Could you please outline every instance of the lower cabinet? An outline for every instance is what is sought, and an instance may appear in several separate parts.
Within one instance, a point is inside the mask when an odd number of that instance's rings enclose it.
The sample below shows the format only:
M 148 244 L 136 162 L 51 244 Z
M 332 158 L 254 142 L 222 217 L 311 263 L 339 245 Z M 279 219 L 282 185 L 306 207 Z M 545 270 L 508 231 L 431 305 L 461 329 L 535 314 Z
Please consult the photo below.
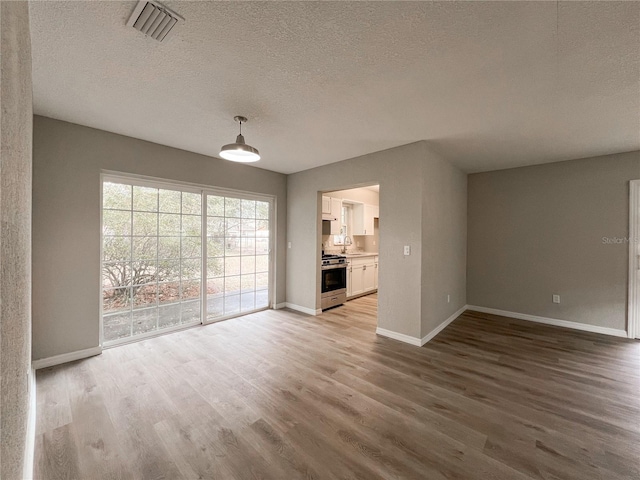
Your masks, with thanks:
M 364 285 L 363 279 L 364 265 L 352 265 L 347 273 L 349 277 L 350 281 L 351 291 L 347 290 L 347 296 L 353 296 L 358 295 L 364 292 L 363 284 Z
M 347 297 L 353 297 L 377 290 L 377 275 L 378 271 L 377 266 L 377 257 L 372 256 L 368 257 L 351 258 L 347 270 Z
M 375 264 L 370 263 L 363 266 L 363 288 L 365 292 L 375 290 Z
M 374 284 L 376 291 L 378 288 L 378 261 L 379 257 L 376 256 L 374 262 L 375 260 L 375 269 Z

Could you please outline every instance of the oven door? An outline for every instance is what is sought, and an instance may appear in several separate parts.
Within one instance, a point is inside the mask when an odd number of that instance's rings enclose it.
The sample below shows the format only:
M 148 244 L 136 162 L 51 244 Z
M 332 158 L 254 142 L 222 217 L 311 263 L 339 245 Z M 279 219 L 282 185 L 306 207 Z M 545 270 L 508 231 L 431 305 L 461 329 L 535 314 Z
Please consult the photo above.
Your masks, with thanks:
M 347 280 L 346 279 L 346 266 L 344 263 L 339 265 L 323 266 L 321 272 L 322 283 L 321 284 L 321 292 L 324 293 L 333 292 L 337 290 L 346 289 Z

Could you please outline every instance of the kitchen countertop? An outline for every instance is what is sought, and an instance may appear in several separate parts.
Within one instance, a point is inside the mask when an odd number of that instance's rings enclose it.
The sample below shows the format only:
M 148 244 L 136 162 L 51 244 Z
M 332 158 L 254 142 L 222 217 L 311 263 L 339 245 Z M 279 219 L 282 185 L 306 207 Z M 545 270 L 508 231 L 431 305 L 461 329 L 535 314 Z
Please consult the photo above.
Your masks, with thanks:
M 358 252 L 354 253 L 351 253 L 341 254 L 348 258 L 354 258 L 372 256 L 379 256 L 378 252 Z

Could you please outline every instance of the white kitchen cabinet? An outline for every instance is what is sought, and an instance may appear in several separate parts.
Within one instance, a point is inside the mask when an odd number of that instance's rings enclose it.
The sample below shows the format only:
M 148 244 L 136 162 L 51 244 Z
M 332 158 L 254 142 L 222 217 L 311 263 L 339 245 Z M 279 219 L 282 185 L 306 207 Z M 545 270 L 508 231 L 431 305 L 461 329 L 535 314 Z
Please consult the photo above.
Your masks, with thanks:
M 349 298 L 365 294 L 377 290 L 377 267 L 376 256 L 370 256 L 354 257 L 349 259 L 349 265 L 347 269 L 347 297 Z
M 375 290 L 375 265 L 371 257 L 370 263 L 363 265 L 363 291 L 366 292 Z
M 339 235 L 341 232 L 341 215 L 342 203 L 341 199 L 326 196 L 322 196 L 322 219 L 331 222 L 330 231 L 330 235 Z
M 365 204 L 354 204 L 353 209 L 353 214 L 352 235 L 374 235 L 374 218 L 378 215 L 379 207 Z
M 375 267 L 375 272 L 374 285 L 376 290 L 378 287 L 378 271 L 379 271 L 378 267 L 379 263 L 378 261 L 379 257 L 376 256 L 374 259 Z
M 351 235 L 365 235 L 366 227 L 365 228 L 364 209 L 364 204 L 353 204 L 352 209 L 352 214 Z
M 331 216 L 336 219 L 331 221 L 331 235 L 337 235 L 341 234 L 342 224 L 342 200 L 337 198 L 330 198 L 331 204 Z
M 326 196 L 322 196 L 322 212 L 323 216 L 326 215 L 331 215 L 332 211 L 331 197 Z
M 342 200 L 338 198 L 334 198 L 332 197 L 330 198 L 331 204 L 331 214 L 339 220 L 340 220 L 342 212 Z
M 364 280 L 363 276 L 364 270 L 363 271 L 364 265 L 352 265 L 349 272 L 346 273 L 351 277 L 351 295 L 348 294 L 348 296 L 354 296 L 362 294 L 364 291 Z

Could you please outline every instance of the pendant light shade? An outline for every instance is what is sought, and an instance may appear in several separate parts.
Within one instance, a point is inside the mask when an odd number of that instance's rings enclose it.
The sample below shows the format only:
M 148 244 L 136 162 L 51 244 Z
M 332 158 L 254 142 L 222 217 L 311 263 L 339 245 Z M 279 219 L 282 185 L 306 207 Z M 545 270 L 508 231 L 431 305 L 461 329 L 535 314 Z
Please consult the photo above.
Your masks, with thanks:
M 235 143 L 224 145 L 221 149 L 220 156 L 224 159 L 236 162 L 246 163 L 255 162 L 260 160 L 259 150 L 245 143 L 244 137 L 242 134 L 242 123 L 246 123 L 248 121 L 246 117 L 237 116 L 233 119 L 240 124 L 240 133 L 237 137 Z

